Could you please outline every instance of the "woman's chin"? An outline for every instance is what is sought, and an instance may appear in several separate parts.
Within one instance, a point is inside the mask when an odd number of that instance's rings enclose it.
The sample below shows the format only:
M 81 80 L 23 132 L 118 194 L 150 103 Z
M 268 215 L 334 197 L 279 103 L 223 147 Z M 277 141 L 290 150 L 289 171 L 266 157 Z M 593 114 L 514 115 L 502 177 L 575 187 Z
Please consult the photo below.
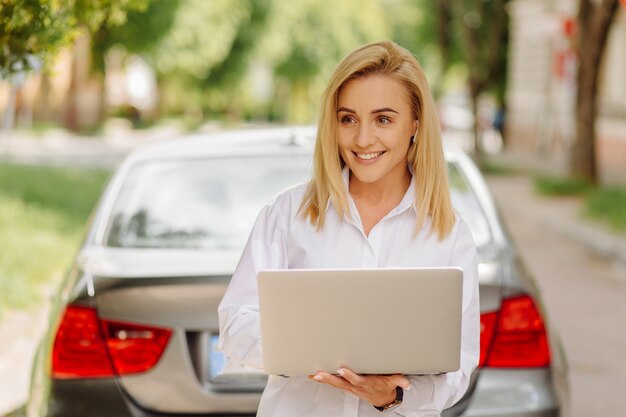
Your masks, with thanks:
M 360 182 L 365 183 L 375 183 L 381 180 L 385 175 L 385 173 L 378 169 L 367 168 L 365 169 L 357 166 L 354 170 L 351 166 L 351 172 L 355 179 L 356 179 Z

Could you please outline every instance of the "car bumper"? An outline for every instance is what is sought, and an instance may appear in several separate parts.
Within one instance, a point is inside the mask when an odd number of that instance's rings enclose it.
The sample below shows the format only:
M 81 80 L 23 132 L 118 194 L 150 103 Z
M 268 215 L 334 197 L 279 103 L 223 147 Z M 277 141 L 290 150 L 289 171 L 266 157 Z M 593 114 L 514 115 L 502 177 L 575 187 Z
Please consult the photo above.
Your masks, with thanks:
M 461 416 L 468 417 L 558 417 L 559 407 L 552 385 L 550 371 L 546 369 L 520 370 L 504 370 L 482 369 L 469 404 Z M 97 417 L 160 417 L 171 416 L 144 409 L 129 398 L 113 379 L 66 381 L 58 380 L 52 383 L 47 416 L 54 417 L 84 416 Z M 245 415 L 224 414 L 224 416 L 235 417 Z M 209 415 L 215 417 L 218 413 Z M 449 412 L 443 414 L 448 416 Z
M 131 399 L 119 387 L 116 381 L 112 379 L 105 379 L 101 380 L 82 380 L 78 381 L 68 380 L 56 380 L 52 385 L 47 417 L 74 417 L 78 416 L 101 417 L 169 417 L 173 414 L 165 414 L 143 409 Z M 193 417 L 253 417 L 255 414 L 208 414 L 204 415 L 194 414 Z
M 551 372 L 547 369 L 513 370 L 503 370 L 484 368 L 480 372 L 475 390 L 468 407 L 461 416 L 466 417 L 555 417 L 559 415 L 559 406 L 551 380 Z

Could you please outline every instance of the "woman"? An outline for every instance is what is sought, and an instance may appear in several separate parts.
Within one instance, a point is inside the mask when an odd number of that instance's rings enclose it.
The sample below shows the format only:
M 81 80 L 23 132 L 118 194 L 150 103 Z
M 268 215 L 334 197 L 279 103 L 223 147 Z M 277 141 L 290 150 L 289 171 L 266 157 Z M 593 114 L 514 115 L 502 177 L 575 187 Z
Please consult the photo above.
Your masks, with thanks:
M 334 72 L 323 96 L 314 159 L 314 174 L 310 183 L 284 191 L 261 211 L 228 289 L 219 307 L 220 331 L 219 347 L 230 359 L 252 367 L 263 368 L 256 281 L 259 270 L 297 268 L 345 268 L 459 266 L 464 270 L 461 367 L 459 371 L 445 374 L 420 376 L 388 375 L 357 375 L 346 369 L 339 369 L 336 376 L 321 371 L 307 378 L 270 376 L 259 407 L 258 416 L 292 417 L 297 416 L 373 416 L 382 411 L 401 416 L 436 416 L 463 397 L 479 358 L 479 311 L 476 249 L 467 226 L 451 207 L 442 142 L 434 104 L 422 69 L 410 52 L 389 41 L 362 46 L 345 57 Z

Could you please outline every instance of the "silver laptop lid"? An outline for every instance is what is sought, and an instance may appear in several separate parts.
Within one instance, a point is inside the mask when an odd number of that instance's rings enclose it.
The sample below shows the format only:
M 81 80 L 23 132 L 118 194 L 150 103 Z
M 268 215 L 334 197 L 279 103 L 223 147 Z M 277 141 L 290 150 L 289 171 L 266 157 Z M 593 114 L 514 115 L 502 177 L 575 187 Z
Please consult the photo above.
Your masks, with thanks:
M 336 372 L 342 366 L 362 374 L 432 374 L 459 370 L 460 364 L 462 288 L 463 271 L 456 267 L 440 268 L 365 269 L 319 270 L 273 270 L 260 272 L 258 279 L 263 355 L 265 372 L 278 375 L 310 375 L 318 371 Z

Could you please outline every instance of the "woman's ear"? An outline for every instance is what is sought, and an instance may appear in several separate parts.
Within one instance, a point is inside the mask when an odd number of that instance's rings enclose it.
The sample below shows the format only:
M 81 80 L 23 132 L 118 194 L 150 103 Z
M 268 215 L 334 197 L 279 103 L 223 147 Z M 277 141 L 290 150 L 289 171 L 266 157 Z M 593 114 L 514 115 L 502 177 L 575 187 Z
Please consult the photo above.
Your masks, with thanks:
M 419 122 L 416 118 L 415 123 L 415 133 L 411 138 L 412 143 L 414 143 L 416 142 L 419 129 Z

